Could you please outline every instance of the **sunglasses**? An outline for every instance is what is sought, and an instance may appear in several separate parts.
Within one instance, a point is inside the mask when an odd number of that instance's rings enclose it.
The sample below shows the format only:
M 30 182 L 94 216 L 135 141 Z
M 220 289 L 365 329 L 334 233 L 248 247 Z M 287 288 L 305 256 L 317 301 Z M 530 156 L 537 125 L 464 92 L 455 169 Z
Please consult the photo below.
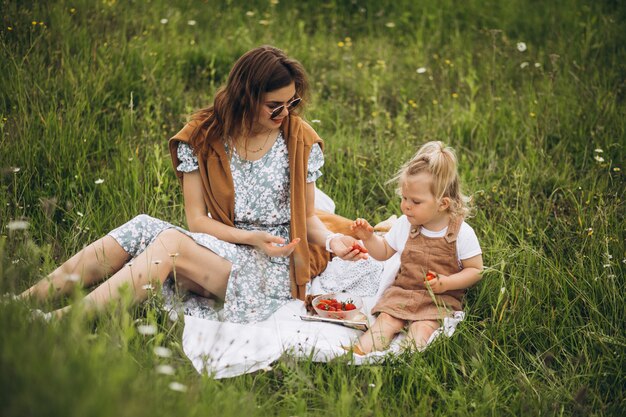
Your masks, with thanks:
M 298 97 L 294 99 L 286 104 L 281 105 L 272 109 L 270 109 L 270 119 L 273 120 L 277 118 L 283 111 L 284 108 L 286 107 L 288 111 L 290 111 L 297 107 L 301 102 L 302 100 L 303 99 Z

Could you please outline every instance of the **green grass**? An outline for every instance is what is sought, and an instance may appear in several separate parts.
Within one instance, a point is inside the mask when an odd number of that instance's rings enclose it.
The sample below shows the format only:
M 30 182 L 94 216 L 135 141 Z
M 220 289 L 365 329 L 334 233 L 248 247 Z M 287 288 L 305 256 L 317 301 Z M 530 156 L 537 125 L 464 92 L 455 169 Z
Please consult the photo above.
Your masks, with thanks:
M 326 165 L 319 186 L 336 200 L 339 214 L 379 221 L 400 210 L 388 180 L 425 140 L 441 139 L 457 149 L 463 181 L 477 208 L 471 222 L 482 243 L 487 270 L 482 281 L 468 292 L 467 318 L 452 339 L 440 340 L 422 354 L 402 357 L 383 366 L 352 367 L 341 361 L 321 365 L 284 357 L 269 371 L 218 381 L 197 374 L 181 350 L 182 323 L 172 323 L 160 312 L 158 299 L 130 309 L 123 303 L 92 322 L 76 312 L 63 322 L 49 325 L 28 321 L 28 307 L 19 303 L 0 304 L 0 413 L 4 416 L 45 415 L 225 415 L 311 415 L 362 416 L 417 415 L 620 415 L 625 408 L 624 270 L 626 266 L 624 182 L 626 37 L 626 9 L 615 2 L 564 0 L 559 2 L 497 1 L 327 1 L 323 2 L 215 1 L 64 1 L 44 2 L 0 0 L 2 21 L 0 31 L 0 293 L 21 291 L 83 246 L 142 211 L 184 226 L 182 196 L 165 145 L 194 109 L 207 105 L 234 61 L 247 49 L 266 43 L 283 48 L 306 65 L 313 89 L 306 116 L 326 142 Z M 158 324 L 158 334 L 145 337 L 136 332 L 136 323 Z M 152 346 L 170 346 L 175 355 L 167 360 L 154 356 Z M 21 218 L 31 223 L 27 231 L 8 231 L 6 224 Z M 154 368 L 161 362 L 175 366 L 174 376 L 159 375 Z M 172 380 L 188 387 L 184 394 L 167 388 Z M 523 40 L 529 48 L 521 53 L 515 45 Z

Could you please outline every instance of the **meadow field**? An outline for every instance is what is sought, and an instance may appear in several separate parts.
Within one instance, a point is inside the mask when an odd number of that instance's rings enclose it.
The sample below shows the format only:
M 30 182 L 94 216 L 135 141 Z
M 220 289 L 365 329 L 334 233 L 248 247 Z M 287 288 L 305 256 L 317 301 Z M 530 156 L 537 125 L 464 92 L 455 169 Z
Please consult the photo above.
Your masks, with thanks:
M 399 200 L 387 181 L 425 140 L 442 140 L 457 149 L 462 179 L 476 209 L 470 221 L 481 242 L 486 268 L 482 280 L 468 292 L 466 318 L 453 337 L 438 340 L 422 354 L 406 354 L 379 366 L 349 366 L 345 360 L 322 364 L 283 358 L 269 370 L 221 381 L 197 373 L 181 349 L 182 321 L 170 322 L 157 295 L 140 306 L 129 307 L 129 297 L 93 321 L 76 310 L 64 320 L 51 323 L 30 319 L 33 303 L 0 301 L 0 416 L 348 416 L 623 416 L 626 409 L 625 197 L 626 91 L 626 7 L 618 1 L 444 0 L 346 1 L 83 0 L 53 1 L 0 0 L 0 294 L 21 292 L 83 246 L 141 212 L 185 226 L 182 195 L 167 152 L 167 139 L 179 130 L 193 111 L 209 104 L 237 57 L 260 44 L 273 44 L 304 63 L 313 90 L 304 115 L 325 140 L 326 163 L 317 185 L 336 200 L 338 214 L 377 222 L 400 212 Z M 157 327 L 156 334 L 142 335 L 137 329 L 146 323 Z M 46 310 L 72 300 L 61 300 L 39 307 Z

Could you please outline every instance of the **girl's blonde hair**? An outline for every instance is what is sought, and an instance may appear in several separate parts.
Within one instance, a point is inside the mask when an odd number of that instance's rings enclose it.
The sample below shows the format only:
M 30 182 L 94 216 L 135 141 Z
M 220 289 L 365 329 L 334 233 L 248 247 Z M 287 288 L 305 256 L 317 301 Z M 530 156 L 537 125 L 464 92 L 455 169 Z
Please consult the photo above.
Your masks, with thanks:
M 461 190 L 460 181 L 457 170 L 457 159 L 454 150 L 440 141 L 432 141 L 423 145 L 411 159 L 403 165 L 391 181 L 398 185 L 396 192 L 401 196 L 401 187 L 406 178 L 424 172 L 431 174 L 432 178 L 431 191 L 435 197 L 439 200 L 445 197 L 450 198 L 450 205 L 449 210 L 452 215 L 468 216 L 470 211 L 469 202 L 469 198 L 462 194 Z

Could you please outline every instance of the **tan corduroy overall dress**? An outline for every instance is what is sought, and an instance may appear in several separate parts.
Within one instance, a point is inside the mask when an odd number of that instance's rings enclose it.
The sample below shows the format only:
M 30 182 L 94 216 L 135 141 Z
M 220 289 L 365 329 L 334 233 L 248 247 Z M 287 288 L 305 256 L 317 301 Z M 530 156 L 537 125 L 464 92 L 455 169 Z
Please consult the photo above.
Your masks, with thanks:
M 462 302 L 465 290 L 454 290 L 439 294 L 431 294 L 424 284 L 426 274 L 429 270 L 444 275 L 451 275 L 461 270 L 458 260 L 456 245 L 457 236 L 463 221 L 463 217 L 455 217 L 449 222 L 448 229 L 444 237 L 435 238 L 427 237 L 420 233 L 420 226 L 412 227 L 404 249 L 401 255 L 401 266 L 394 282 L 383 294 L 381 298 L 373 308 L 372 313 L 385 312 L 396 318 L 409 321 L 430 320 L 438 320 L 448 316 L 454 311 L 462 310 Z

